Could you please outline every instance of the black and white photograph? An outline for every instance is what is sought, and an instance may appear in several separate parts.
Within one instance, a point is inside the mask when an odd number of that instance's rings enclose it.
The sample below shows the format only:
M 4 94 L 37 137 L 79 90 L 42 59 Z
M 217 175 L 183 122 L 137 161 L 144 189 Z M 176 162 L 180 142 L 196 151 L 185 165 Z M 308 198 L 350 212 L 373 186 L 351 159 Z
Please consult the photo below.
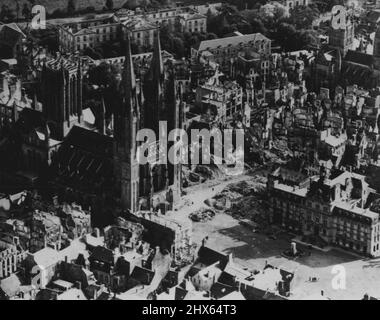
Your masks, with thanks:
M 380 0 L 0 0 L 0 300 L 140 300 L 134 319 L 152 319 L 156 316 L 198 318 L 209 315 L 237 318 L 248 303 L 240 300 L 379 300 L 380 294 Z

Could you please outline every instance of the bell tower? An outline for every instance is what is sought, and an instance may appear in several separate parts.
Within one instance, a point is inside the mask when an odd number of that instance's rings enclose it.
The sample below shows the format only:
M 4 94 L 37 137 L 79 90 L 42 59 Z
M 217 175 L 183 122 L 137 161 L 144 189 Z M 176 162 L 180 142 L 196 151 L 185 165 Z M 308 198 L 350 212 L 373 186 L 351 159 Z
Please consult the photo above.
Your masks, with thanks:
M 139 185 L 139 165 L 137 159 L 137 147 L 136 136 L 139 129 L 139 116 L 140 112 L 139 108 L 137 91 L 129 35 L 127 35 L 127 46 L 124 66 L 119 90 L 120 98 L 120 103 L 115 113 L 114 148 L 114 166 L 115 170 L 114 174 L 117 185 L 117 191 L 120 197 L 122 208 L 134 212 L 138 211 Z

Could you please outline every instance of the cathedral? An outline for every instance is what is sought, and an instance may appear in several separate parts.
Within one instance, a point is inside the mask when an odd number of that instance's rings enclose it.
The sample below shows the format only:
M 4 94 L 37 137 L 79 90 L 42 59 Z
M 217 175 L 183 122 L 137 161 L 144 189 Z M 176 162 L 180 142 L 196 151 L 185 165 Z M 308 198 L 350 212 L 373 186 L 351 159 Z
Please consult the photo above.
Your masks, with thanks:
M 111 135 L 106 128 L 104 99 L 99 130 L 89 130 L 81 125 L 81 103 L 69 94 L 63 95 L 58 110 L 51 110 L 51 118 L 59 119 L 57 129 L 59 134 L 69 130 L 52 165 L 55 171 L 54 179 L 50 184 L 61 198 L 66 198 L 92 208 L 104 208 L 112 204 L 122 209 L 133 213 L 140 210 L 159 211 L 171 210 L 175 201 L 181 194 L 181 165 L 153 164 L 140 165 L 136 158 L 139 145 L 136 139 L 139 128 L 148 128 L 154 130 L 158 138 L 158 125 L 160 120 L 166 120 L 168 124 L 168 132 L 175 128 L 183 128 L 183 114 L 182 89 L 179 81 L 177 81 L 174 67 L 168 62 L 165 66 L 162 58 L 159 34 L 157 34 L 151 66 L 142 79 L 136 79 L 129 39 L 127 39 L 126 54 L 121 79 L 117 86 L 117 94 L 112 98 L 115 106 L 113 113 L 113 131 Z M 79 98 L 80 90 L 75 90 L 78 77 L 71 80 L 61 78 L 61 83 L 75 83 L 67 86 Z M 80 76 L 81 72 L 80 67 L 76 74 Z
M 26 160 L 16 169 L 26 169 L 26 163 L 35 158 L 39 161 L 37 173 L 43 177 L 43 190 L 49 190 L 47 196 L 56 196 L 60 201 L 75 202 L 86 208 L 90 208 L 94 214 L 95 225 L 105 225 L 121 211 L 133 213 L 140 211 L 159 211 L 163 213 L 173 209 L 175 201 L 181 196 L 181 165 L 151 163 L 142 165 L 137 161 L 137 151 L 140 145 L 135 139 L 140 128 L 152 129 L 158 138 L 159 121 L 167 121 L 168 132 L 175 128 L 182 129 L 184 121 L 184 104 L 182 98 L 182 82 L 176 79 L 176 69 L 171 60 L 163 62 L 159 33 L 157 33 L 152 61 L 148 71 L 138 79 L 135 74 L 129 37 L 127 37 L 125 59 L 121 75 L 118 79 L 111 97 L 105 100 L 103 95 L 101 108 L 94 125 L 86 122 L 83 93 L 83 71 L 81 62 L 59 56 L 45 63 L 41 72 L 41 91 L 39 95 L 42 102 L 42 110 L 27 109 L 23 112 L 17 125 L 24 129 L 22 143 L 25 150 L 21 157 Z M 168 149 L 172 145 L 168 141 Z
M 354 25 L 349 19 L 344 29 L 335 30 L 332 26 L 329 30 L 329 40 L 328 44 L 322 47 L 316 55 L 314 66 L 314 79 L 313 84 L 314 90 L 318 91 L 322 87 L 330 88 L 332 93 L 337 84 L 343 87 L 354 84 L 364 88 L 372 88 L 380 85 L 380 30 L 378 29 L 375 34 L 374 45 L 374 49 L 372 54 L 365 52 L 361 41 L 359 47 L 355 49 L 354 44 L 355 33 L 354 32 Z

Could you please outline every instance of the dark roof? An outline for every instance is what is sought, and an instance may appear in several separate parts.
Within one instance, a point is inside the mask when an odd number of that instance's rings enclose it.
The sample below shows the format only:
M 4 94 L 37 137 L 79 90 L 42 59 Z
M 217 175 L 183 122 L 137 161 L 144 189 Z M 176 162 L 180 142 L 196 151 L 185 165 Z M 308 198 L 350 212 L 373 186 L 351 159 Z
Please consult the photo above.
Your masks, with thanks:
M 373 10 L 368 13 L 366 18 L 368 18 L 366 19 L 373 23 L 377 23 L 379 18 L 380 18 L 380 10 Z
M 31 130 L 45 126 L 46 121 L 42 112 L 33 109 L 25 108 L 20 112 L 19 118 L 16 124 L 17 128 L 21 133 L 26 134 L 30 133 L 32 131 Z
M 10 47 L 14 47 L 21 39 L 25 37 L 25 35 L 15 23 L 10 23 L 12 24 L 0 25 L 0 43 L 4 45 L 6 45 Z
M 150 270 L 137 266 L 136 266 L 133 271 L 131 275 L 131 277 L 141 283 L 141 284 L 148 285 L 152 282 L 154 274 L 154 271 Z
M 106 248 L 101 246 L 97 246 L 93 251 L 89 259 L 96 260 L 107 263 L 112 264 L 114 263 L 114 255 L 112 251 Z
M 221 262 L 221 269 L 223 270 L 228 261 L 228 256 L 216 251 L 204 246 L 203 246 L 199 249 L 198 256 L 198 262 L 200 262 L 206 265 L 207 266 L 211 265 L 217 262 Z
M 330 171 L 330 174 L 329 179 L 332 180 L 343 174 L 344 172 L 343 170 L 335 169 L 334 169 Z
M 106 292 L 102 292 L 97 298 L 96 300 L 110 300 L 111 296 L 112 295 Z
M 65 144 L 69 144 L 79 148 L 85 151 L 95 154 L 108 157 L 112 156 L 113 144 L 113 140 L 111 137 L 101 134 L 97 132 L 86 129 L 76 126 L 74 126 L 69 133 L 65 140 Z
M 348 51 L 344 59 L 346 61 L 344 62 L 349 62 L 367 66 L 370 67 L 373 65 L 373 55 L 371 55 L 357 51 L 349 50 Z
M 196 275 L 201 269 L 195 266 L 192 266 L 186 275 L 189 277 L 192 277 Z
M 55 183 L 66 187 L 70 187 L 76 190 L 83 190 L 88 193 L 98 194 L 105 190 L 112 191 L 114 186 L 113 177 L 113 139 L 109 137 L 78 127 L 73 127 L 69 134 L 62 144 L 58 155 L 55 159 L 55 166 L 57 169 Z
M 226 285 L 231 286 L 231 287 L 235 285 L 235 277 L 232 275 L 223 271 L 220 276 L 218 280 L 218 282 L 219 282 Z
M 188 291 L 182 288 L 178 287 L 176 287 L 175 292 L 175 300 L 183 300 L 186 296 L 188 293 Z
M 324 201 L 328 201 L 330 200 L 331 192 L 331 188 L 321 180 L 317 180 L 319 181 L 312 181 L 310 188 L 308 192 L 307 197 L 312 196 Z

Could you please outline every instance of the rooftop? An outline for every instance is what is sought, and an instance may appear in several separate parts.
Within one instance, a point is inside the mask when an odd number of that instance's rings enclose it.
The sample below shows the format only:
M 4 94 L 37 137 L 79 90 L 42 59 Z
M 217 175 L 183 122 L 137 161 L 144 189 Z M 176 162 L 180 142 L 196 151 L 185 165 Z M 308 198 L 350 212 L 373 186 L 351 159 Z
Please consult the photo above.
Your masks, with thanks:
M 258 41 L 272 41 L 263 35 L 264 34 L 258 33 L 254 33 L 252 34 L 245 35 L 239 36 L 235 36 L 224 38 L 210 40 L 206 40 L 199 43 L 198 47 L 196 48 L 198 51 L 211 50 L 223 47 L 232 46 L 237 46 L 242 44 L 246 44 L 251 42 L 254 43 Z

